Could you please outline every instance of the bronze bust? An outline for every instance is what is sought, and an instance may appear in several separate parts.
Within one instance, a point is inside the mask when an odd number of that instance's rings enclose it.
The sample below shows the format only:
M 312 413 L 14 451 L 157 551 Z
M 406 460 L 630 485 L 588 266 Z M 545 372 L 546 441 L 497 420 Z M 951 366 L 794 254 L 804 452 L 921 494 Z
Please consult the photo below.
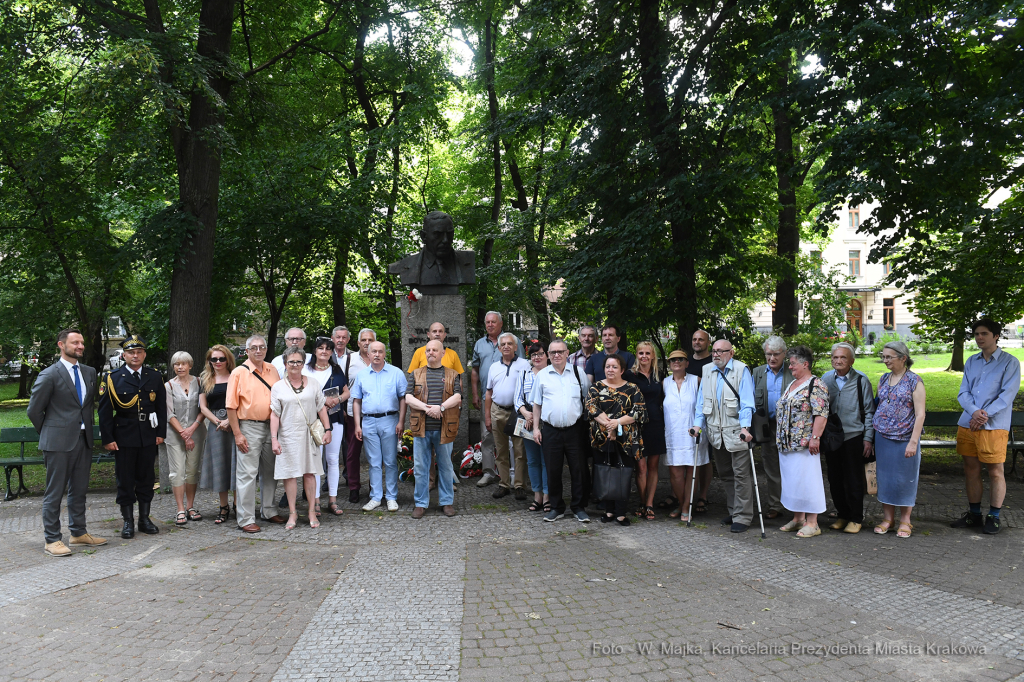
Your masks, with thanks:
M 453 249 L 454 225 L 450 216 L 444 212 L 432 211 L 425 216 L 421 237 L 423 244 L 423 250 L 389 265 L 388 273 L 399 275 L 403 285 L 417 289 L 424 294 L 458 294 L 458 285 L 475 283 L 475 253 L 471 251 L 457 251 Z

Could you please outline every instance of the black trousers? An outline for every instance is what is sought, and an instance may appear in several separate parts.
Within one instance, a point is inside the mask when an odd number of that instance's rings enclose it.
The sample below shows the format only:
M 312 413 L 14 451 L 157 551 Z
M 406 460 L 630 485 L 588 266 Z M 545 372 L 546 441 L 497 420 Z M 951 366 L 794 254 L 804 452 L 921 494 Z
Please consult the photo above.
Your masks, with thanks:
M 114 452 L 117 489 L 116 501 L 118 505 L 132 505 L 136 502 L 150 504 L 154 496 L 155 468 L 158 446 L 154 444 L 150 446 L 136 447 L 120 447 Z
M 563 496 L 562 473 L 564 464 L 568 464 L 571 482 L 571 494 L 570 509 L 574 512 L 585 509 L 587 495 L 586 486 L 586 457 L 578 424 L 562 430 L 547 423 L 542 422 L 542 449 L 548 476 L 549 498 L 554 509 L 560 513 L 565 512 L 565 504 Z
M 825 454 L 830 492 L 837 511 L 838 518 L 858 523 L 863 523 L 863 501 L 865 494 L 864 466 L 866 461 L 863 455 L 863 438 L 861 433 L 857 436 L 845 441 L 840 449 Z

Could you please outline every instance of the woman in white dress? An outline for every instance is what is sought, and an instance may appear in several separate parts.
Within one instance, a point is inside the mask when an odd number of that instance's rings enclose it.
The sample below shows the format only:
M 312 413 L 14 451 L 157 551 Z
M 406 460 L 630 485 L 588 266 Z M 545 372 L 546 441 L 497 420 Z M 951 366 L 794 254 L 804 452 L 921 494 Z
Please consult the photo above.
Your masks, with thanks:
M 271 425 L 272 449 L 276 457 L 274 475 L 275 479 L 283 480 L 289 507 L 289 516 L 285 529 L 291 531 L 297 524 L 296 500 L 297 488 L 295 479 L 301 476 L 307 500 L 315 500 L 316 477 L 324 474 L 321 459 L 321 449 L 314 443 L 309 427 L 318 417 L 325 428 L 324 443 L 330 443 L 332 434 L 325 401 L 320 385 L 314 378 L 304 376 L 302 370 L 305 363 L 305 352 L 299 347 L 289 347 L 283 355 L 286 371 L 284 379 L 275 384 L 271 392 Z M 320 527 L 314 502 L 310 504 L 309 523 L 311 528 Z
M 698 453 L 694 438 L 687 433 L 693 424 L 699 381 L 697 376 L 687 374 L 688 356 L 683 350 L 674 350 L 669 354 L 668 359 L 672 375 L 663 380 L 666 453 L 666 463 L 669 468 L 671 485 L 675 496 L 680 502 L 680 507 L 669 514 L 670 518 L 681 518 L 684 522 L 690 519 L 689 503 L 694 467 L 709 463 L 707 452 Z
M 799 345 L 787 350 L 789 367 L 794 379 L 781 395 L 776 407 L 778 450 L 780 454 L 781 504 L 795 513 L 793 519 L 779 529 L 785 532 L 797 530 L 796 537 L 807 538 L 822 534 L 817 522 L 817 515 L 827 510 L 820 459 L 820 438 L 825 428 L 829 412 L 829 396 L 827 388 L 812 372 L 813 353 L 807 346 Z

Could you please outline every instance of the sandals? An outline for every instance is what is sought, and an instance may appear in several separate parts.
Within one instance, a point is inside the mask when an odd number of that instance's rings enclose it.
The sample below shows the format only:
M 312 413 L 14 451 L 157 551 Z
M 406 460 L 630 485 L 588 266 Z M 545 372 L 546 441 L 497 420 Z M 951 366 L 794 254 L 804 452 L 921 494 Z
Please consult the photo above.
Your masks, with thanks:
M 284 529 L 288 531 L 293 530 L 296 526 L 297 521 L 293 521 L 289 520 L 286 524 L 284 528 Z
M 543 503 L 542 511 L 546 513 L 552 511 L 553 507 L 550 501 Z
M 779 528 L 780 531 L 785 532 L 790 532 L 797 531 L 800 527 L 800 523 L 794 519 L 785 524 Z
M 344 510 L 338 507 L 337 503 L 329 503 L 328 508 L 330 512 L 334 515 L 339 516 L 343 514 Z
M 185 526 L 188 522 L 187 515 L 185 511 L 180 511 L 176 514 L 174 522 L 176 526 L 181 527 Z
M 890 531 L 893 522 L 888 521 L 883 521 L 874 528 L 874 534 L 884 535 Z
M 317 514 L 315 514 L 309 517 L 309 528 L 314 529 L 319 528 L 320 524 Z
M 694 504 L 693 513 L 696 514 L 702 514 L 708 512 L 708 500 L 705 498 L 698 498 Z
M 656 504 L 656 507 L 660 509 L 668 509 L 674 507 L 679 506 L 679 501 L 673 496 L 669 496 Z
M 227 506 L 220 506 L 218 513 L 214 520 L 214 524 L 221 524 L 228 520 L 230 512 L 230 508 Z
M 187 516 L 190 521 L 201 521 L 203 518 L 202 514 L 196 509 L 194 507 L 190 507 L 187 511 Z
M 528 508 L 528 511 L 533 512 L 537 512 L 541 510 L 544 505 L 540 502 L 535 500 L 531 502 Z
M 668 514 L 669 519 L 678 519 L 683 515 L 681 507 L 675 509 Z
M 645 511 L 644 518 L 649 521 L 655 520 L 655 513 L 654 508 L 650 506 L 646 506 L 644 509 Z
M 638 518 L 642 518 L 645 514 L 646 510 L 646 506 L 642 506 L 632 513 L 632 514 Z
M 895 537 L 902 538 L 907 538 L 911 537 L 913 525 L 909 523 L 900 523 Z

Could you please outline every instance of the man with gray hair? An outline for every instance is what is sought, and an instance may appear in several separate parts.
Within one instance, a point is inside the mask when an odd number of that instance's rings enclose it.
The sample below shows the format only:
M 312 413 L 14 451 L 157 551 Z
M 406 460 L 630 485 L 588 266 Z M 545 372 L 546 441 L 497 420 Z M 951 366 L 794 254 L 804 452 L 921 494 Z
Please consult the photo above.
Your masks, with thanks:
M 766 339 L 762 346 L 767 364 L 759 366 L 752 371 L 755 409 L 752 419 L 752 434 L 755 440 L 760 446 L 761 457 L 767 480 L 768 511 L 766 517 L 770 519 L 778 518 L 784 510 L 781 501 L 781 478 L 779 456 L 776 440 L 777 426 L 775 409 L 782 392 L 794 378 L 785 363 L 787 346 L 785 342 L 780 336 L 772 335 Z
M 826 463 L 831 496 L 837 512 L 837 519 L 829 528 L 853 534 L 860 531 L 863 521 L 863 500 L 865 493 L 864 465 L 873 454 L 874 431 L 872 425 L 875 408 L 873 390 L 869 379 L 862 373 L 854 369 L 855 349 L 850 343 L 840 342 L 831 347 L 831 369 L 822 376 L 822 383 L 828 388 L 830 412 L 839 415 L 843 428 L 844 442 L 838 450 L 829 451 L 822 448 Z
M 473 407 L 477 409 L 481 408 L 481 387 L 485 390 L 491 364 L 501 359 L 501 352 L 498 346 L 498 336 L 502 333 L 503 321 L 501 314 L 495 311 L 487 311 L 484 320 L 486 335 L 475 342 L 471 364 L 471 383 L 473 398 Z M 497 481 L 498 477 L 494 457 L 494 437 L 486 425 L 486 420 L 481 417 L 481 447 L 483 476 L 476 486 L 484 487 Z M 523 354 L 517 339 L 516 346 L 516 356 L 522 358 Z
M 261 514 L 268 522 L 284 524 L 286 520 L 274 511 L 275 505 L 276 481 L 274 477 L 275 456 L 272 450 L 270 430 L 271 400 L 271 386 L 281 379 L 276 369 L 264 360 L 267 352 L 267 342 L 262 335 L 252 335 L 246 341 L 247 360 L 232 371 L 228 383 L 225 403 L 237 450 L 236 483 L 237 524 L 245 533 L 258 533 L 262 529 L 255 522 L 255 495 L 257 474 L 261 491 Z
M 596 339 L 598 334 L 596 326 L 591 325 L 583 325 L 578 332 L 578 336 L 581 348 L 569 357 L 568 364 L 577 367 L 581 370 L 585 370 L 586 364 L 592 355 L 596 352 Z
M 525 359 L 516 356 L 518 342 L 514 334 L 506 332 L 499 335 L 498 344 L 501 354 L 500 360 L 490 365 L 486 386 L 484 420 L 486 429 L 493 434 L 496 464 L 499 472 L 499 486 L 491 497 L 498 498 L 506 496 L 514 487 L 516 500 L 526 500 L 525 486 L 526 464 L 525 446 L 521 437 L 507 435 L 503 430 L 510 419 L 516 420 L 514 405 L 516 383 L 521 374 L 532 369 Z M 514 485 L 510 473 L 511 455 L 509 445 L 510 438 L 515 455 Z
M 301 349 L 305 348 L 307 337 L 305 331 L 300 328 L 289 328 L 285 334 L 285 349 L 295 346 Z M 285 367 L 283 355 L 279 355 L 274 357 L 271 363 L 281 377 L 285 376 Z M 311 356 L 310 353 L 305 353 L 304 362 L 308 364 Z M 274 349 L 268 349 L 269 352 Z
M 753 517 L 753 473 L 746 445 L 752 440 L 749 431 L 754 409 L 753 388 L 750 373 L 746 365 L 733 357 L 734 353 L 732 345 L 728 340 L 720 339 L 713 344 L 711 355 L 712 363 L 705 366 L 696 401 L 694 427 L 689 430 L 692 437 L 704 432 L 725 490 L 729 514 L 721 523 L 731 526 L 731 532 L 740 533 L 748 529 Z

